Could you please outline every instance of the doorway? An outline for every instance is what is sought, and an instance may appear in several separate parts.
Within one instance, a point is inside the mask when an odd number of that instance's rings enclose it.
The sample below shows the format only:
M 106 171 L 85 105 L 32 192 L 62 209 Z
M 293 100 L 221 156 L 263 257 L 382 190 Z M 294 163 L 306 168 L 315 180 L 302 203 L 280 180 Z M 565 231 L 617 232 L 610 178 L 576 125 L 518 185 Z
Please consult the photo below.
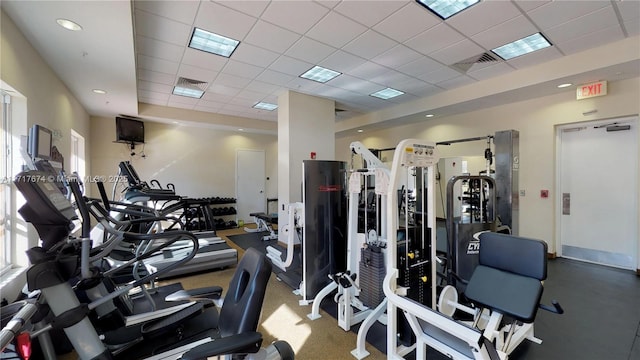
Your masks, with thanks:
M 262 150 L 237 150 L 236 175 L 237 221 L 252 222 L 253 218 L 248 214 L 256 212 L 266 212 L 265 177 L 265 152 Z
M 556 128 L 557 144 L 557 159 L 558 189 L 556 218 L 558 246 L 556 250 L 560 256 L 584 261 L 633 270 L 637 269 L 638 243 L 638 116 L 563 126 Z

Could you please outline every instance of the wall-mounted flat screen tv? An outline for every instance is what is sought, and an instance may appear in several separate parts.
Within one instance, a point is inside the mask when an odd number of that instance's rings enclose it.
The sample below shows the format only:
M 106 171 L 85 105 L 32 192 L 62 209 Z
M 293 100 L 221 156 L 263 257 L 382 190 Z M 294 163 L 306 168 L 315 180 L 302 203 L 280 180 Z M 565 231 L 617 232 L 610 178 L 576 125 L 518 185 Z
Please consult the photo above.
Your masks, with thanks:
M 34 125 L 29 129 L 28 142 L 28 152 L 31 157 L 34 158 L 49 160 L 51 159 L 52 137 L 52 131 L 40 125 Z
M 134 144 L 137 143 L 144 143 L 144 122 L 134 119 L 122 117 L 116 117 L 116 142 L 121 142 Z

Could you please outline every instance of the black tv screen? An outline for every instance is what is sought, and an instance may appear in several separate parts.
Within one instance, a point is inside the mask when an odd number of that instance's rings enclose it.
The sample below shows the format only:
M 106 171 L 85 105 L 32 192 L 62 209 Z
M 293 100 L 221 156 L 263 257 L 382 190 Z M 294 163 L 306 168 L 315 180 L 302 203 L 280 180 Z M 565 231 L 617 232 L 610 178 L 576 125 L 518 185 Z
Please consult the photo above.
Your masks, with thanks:
M 116 142 L 135 143 L 144 143 L 144 124 L 142 121 L 128 118 L 120 117 L 116 117 Z
M 29 132 L 28 139 L 28 153 L 32 158 L 36 158 L 48 160 L 51 159 L 52 135 L 52 131 L 40 125 L 33 125 Z

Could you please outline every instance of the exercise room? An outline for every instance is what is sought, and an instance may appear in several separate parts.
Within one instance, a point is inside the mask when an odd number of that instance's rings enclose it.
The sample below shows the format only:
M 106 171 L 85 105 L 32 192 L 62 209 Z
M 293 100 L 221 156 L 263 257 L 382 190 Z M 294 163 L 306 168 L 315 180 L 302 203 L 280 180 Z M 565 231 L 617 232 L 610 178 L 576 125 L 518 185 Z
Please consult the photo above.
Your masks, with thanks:
M 255 0 L 178 0 L 0 1 L 0 87 L 2 107 L 0 210 L 0 282 L 2 359 L 324 359 L 640 360 L 640 100 L 640 0 L 545 1 L 541 0 Z

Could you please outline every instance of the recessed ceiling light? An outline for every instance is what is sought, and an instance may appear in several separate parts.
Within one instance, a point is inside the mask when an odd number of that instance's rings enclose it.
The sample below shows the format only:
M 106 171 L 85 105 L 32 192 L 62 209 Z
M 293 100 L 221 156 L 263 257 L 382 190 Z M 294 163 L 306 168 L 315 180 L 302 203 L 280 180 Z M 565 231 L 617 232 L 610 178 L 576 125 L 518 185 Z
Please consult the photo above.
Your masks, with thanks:
M 443 19 L 446 19 L 471 6 L 480 1 L 478 0 L 415 0 L 420 4 L 436 14 Z
M 319 66 L 315 66 L 309 70 L 301 75 L 300 77 L 322 83 L 325 83 L 330 80 L 342 74 L 341 73 L 325 68 Z
M 264 110 L 272 111 L 276 109 L 277 109 L 278 106 L 274 104 L 262 102 L 259 102 L 252 107 L 254 108 Z
M 67 19 L 60 18 L 56 20 L 58 24 L 66 29 L 73 31 L 78 31 L 82 30 L 82 26 L 72 21 Z
M 203 96 L 204 92 L 203 90 L 188 88 L 177 86 L 175 86 L 172 93 L 175 95 L 183 96 L 188 97 L 200 99 Z
M 238 131 L 242 131 L 241 132 L 245 130 L 243 128 L 239 128 Z
M 357 130 L 358 133 L 361 133 L 365 130 L 360 129 Z
M 93 89 L 92 91 L 97 94 L 106 94 L 107 92 L 107 91 L 100 89 Z
M 556 86 L 559 88 L 564 88 L 572 86 L 572 84 L 570 83 L 564 83 Z
M 426 114 L 425 117 L 428 118 L 434 117 L 434 114 Z
M 387 100 L 404 94 L 404 92 L 394 89 L 390 88 L 386 88 L 384 89 L 371 94 L 369 95 L 382 99 Z
M 226 57 L 230 57 L 233 52 L 239 44 L 239 41 L 213 33 L 197 28 L 195 28 L 192 35 L 189 45 L 189 47 L 207 52 Z
M 512 42 L 491 50 L 504 60 L 508 60 L 531 52 L 551 46 L 547 39 L 539 33 L 536 33 L 513 42 Z

